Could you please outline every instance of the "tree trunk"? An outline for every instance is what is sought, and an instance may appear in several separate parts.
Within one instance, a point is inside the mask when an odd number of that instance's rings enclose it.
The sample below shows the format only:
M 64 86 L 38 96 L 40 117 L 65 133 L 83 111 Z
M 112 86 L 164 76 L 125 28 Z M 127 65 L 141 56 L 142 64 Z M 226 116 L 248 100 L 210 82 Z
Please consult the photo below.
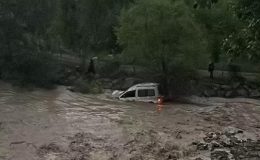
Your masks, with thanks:
M 167 96 L 169 95 L 169 91 L 168 76 L 168 68 L 164 58 L 163 57 L 161 62 L 162 72 L 162 84 L 161 84 L 163 89 L 163 93 L 166 97 Z

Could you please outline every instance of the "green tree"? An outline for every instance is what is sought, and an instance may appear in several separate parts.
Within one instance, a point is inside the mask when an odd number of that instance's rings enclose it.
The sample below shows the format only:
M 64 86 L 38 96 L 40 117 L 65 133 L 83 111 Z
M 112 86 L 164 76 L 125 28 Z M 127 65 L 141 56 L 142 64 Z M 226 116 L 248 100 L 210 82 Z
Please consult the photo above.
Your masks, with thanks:
M 116 37 L 114 33 L 114 28 L 118 22 L 117 16 L 118 17 L 121 9 L 129 4 L 131 0 L 76 0 L 59 0 L 58 9 L 58 13 L 56 17 L 56 22 L 54 25 L 53 31 L 56 35 L 57 39 L 61 39 L 63 43 L 63 48 L 69 49 L 77 55 L 81 57 L 82 62 L 83 72 L 85 70 L 86 62 L 87 58 L 94 56 L 99 53 L 115 53 L 117 48 Z
M 236 0 L 238 1 L 234 1 L 233 6 L 234 11 L 236 15 L 241 21 L 243 23 L 243 27 L 236 33 L 230 33 L 230 34 L 225 40 L 223 44 L 223 47 L 228 55 L 233 58 L 241 56 L 246 57 L 251 60 L 254 61 L 259 61 L 260 57 L 260 6 L 260 2 L 257 0 Z
M 47 43 L 49 38 L 48 37 L 48 29 L 51 24 L 52 15 L 53 11 L 53 5 L 54 1 L 48 0 L 35 0 L 37 1 L 30 0 L 26 1 L 26 0 L 17 1 L 13 0 L 3 0 L 0 4 L 0 33 L 1 37 L 0 44 L 1 52 L 0 54 L 1 58 L 0 63 L 2 78 L 14 79 L 20 81 L 36 83 L 42 85 L 43 83 L 52 81 L 50 74 L 53 69 L 49 67 L 52 62 Z
M 223 53 L 222 46 L 223 41 L 227 35 L 231 34 L 232 33 L 237 33 L 240 28 L 241 28 L 241 24 L 238 19 L 233 13 L 232 7 L 231 5 L 231 1 L 227 0 L 227 1 L 222 0 L 217 3 L 216 3 L 209 8 L 201 7 L 203 8 L 198 8 L 194 10 L 195 16 L 196 19 L 201 26 L 203 30 L 204 36 L 208 42 L 207 49 L 210 54 L 210 60 L 213 62 L 219 62 L 220 58 L 220 55 Z
M 195 22 L 194 22 L 189 9 L 183 1 L 176 1 L 164 0 L 160 1 L 154 0 L 145 0 L 136 2 L 130 9 L 123 11 L 120 20 L 120 26 L 117 30 L 118 40 L 120 44 L 124 49 L 123 53 L 129 57 L 136 58 L 140 64 L 144 65 L 154 71 L 160 73 L 166 87 L 170 78 L 174 66 L 179 66 L 176 64 L 191 64 L 200 58 L 200 53 L 203 53 L 202 48 L 204 42 L 200 38 L 201 33 Z

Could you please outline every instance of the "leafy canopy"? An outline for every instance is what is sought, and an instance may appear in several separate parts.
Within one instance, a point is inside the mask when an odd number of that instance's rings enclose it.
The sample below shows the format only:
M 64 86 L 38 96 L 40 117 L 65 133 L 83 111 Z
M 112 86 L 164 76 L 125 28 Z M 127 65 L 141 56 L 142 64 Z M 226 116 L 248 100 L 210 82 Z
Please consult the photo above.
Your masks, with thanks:
M 189 63 L 195 60 L 201 52 L 203 41 L 200 40 L 200 31 L 196 24 L 193 20 L 189 9 L 183 1 L 175 0 L 177 1 L 167 0 L 143 0 L 137 2 L 127 10 L 123 11 L 120 18 L 120 25 L 117 30 L 118 40 L 120 44 L 124 49 L 124 54 L 137 58 L 140 63 L 152 67 L 161 71 L 166 72 L 172 63 Z

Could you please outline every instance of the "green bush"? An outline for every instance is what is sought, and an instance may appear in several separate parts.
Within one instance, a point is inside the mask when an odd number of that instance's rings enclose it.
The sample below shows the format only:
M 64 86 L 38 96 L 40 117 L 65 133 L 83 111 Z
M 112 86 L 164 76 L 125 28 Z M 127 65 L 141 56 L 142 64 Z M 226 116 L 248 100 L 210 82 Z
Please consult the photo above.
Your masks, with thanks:
M 26 54 L 15 54 L 7 64 L 7 60 L 2 61 L 5 63 L 1 63 L 1 67 L 2 79 L 7 80 L 9 80 L 19 85 L 26 85 L 31 84 L 42 87 L 51 87 L 58 78 L 57 74 L 58 68 L 59 67 L 55 64 L 55 60 L 54 58 L 51 54 L 47 53 L 41 53 L 35 54 L 30 53 Z
M 195 80 L 198 78 L 195 70 L 191 69 L 189 66 L 185 66 L 180 64 L 178 65 L 173 65 L 170 67 L 167 75 L 164 75 L 162 74 L 157 77 L 158 80 L 161 85 L 161 92 L 165 94 L 166 95 L 173 97 L 177 97 L 177 96 L 190 94 L 193 92 L 194 84 L 190 83 L 193 81 L 191 80 Z
M 106 60 L 101 62 L 97 65 L 98 73 L 105 77 L 110 77 L 119 70 L 120 66 L 120 62 L 118 60 L 110 59 L 111 60 Z
M 195 69 L 194 71 L 193 66 L 184 65 L 180 63 L 175 63 L 177 64 L 170 64 L 167 74 L 165 74 L 161 72 L 151 68 L 151 69 L 146 68 L 141 71 L 138 71 L 135 77 L 142 79 L 145 82 L 156 82 L 160 84 L 160 93 L 166 96 L 173 96 L 171 97 L 183 95 L 192 94 L 196 88 L 195 84 L 191 82 L 197 82 L 198 76 Z
M 90 80 L 78 79 L 74 84 L 74 91 L 83 93 L 88 94 L 88 93 L 95 94 L 99 94 L 103 92 L 102 86 L 99 82 L 94 80 Z
M 244 82 L 245 80 L 242 76 L 240 72 L 241 72 L 241 67 L 239 65 L 233 64 L 229 64 L 228 67 L 229 75 L 231 80 L 233 81 L 237 81 Z

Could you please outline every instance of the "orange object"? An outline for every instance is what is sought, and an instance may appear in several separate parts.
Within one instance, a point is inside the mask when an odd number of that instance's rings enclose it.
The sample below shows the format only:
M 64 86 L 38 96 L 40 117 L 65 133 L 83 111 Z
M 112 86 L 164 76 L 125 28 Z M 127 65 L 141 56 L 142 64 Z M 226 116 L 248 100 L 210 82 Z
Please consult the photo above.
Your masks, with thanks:
M 163 104 L 163 97 L 161 96 L 157 98 L 157 103 L 159 104 Z

